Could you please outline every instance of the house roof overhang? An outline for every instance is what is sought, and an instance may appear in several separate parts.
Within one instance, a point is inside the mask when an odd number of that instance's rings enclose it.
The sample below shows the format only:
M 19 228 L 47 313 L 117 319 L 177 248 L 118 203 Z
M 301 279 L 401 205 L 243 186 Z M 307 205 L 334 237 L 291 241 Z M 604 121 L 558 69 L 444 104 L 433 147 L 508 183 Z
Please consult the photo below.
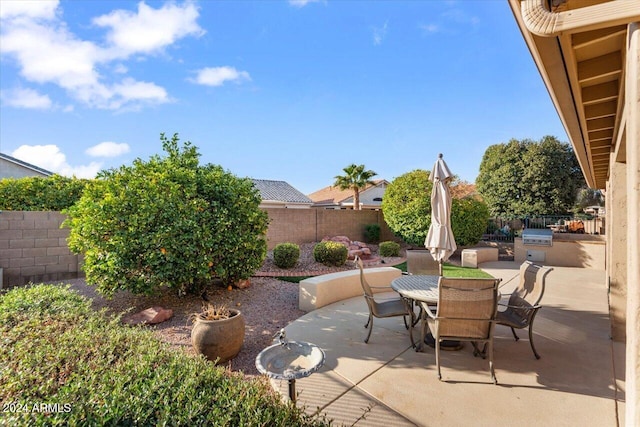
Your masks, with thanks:
M 624 103 L 624 79 L 627 48 L 627 28 L 629 23 L 640 21 L 640 0 L 508 0 L 516 20 L 571 142 L 588 185 L 592 188 L 604 189 L 608 178 L 611 158 L 624 159 L 625 144 L 621 134 Z

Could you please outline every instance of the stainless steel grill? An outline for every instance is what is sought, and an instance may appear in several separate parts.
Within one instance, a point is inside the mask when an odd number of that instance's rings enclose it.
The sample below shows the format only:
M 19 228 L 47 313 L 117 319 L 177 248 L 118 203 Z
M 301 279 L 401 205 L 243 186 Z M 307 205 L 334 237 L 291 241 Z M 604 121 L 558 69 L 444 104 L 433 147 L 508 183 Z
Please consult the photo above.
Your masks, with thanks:
M 552 230 L 548 229 L 524 229 L 522 233 L 522 239 L 523 245 L 551 246 L 552 246 L 553 234 Z

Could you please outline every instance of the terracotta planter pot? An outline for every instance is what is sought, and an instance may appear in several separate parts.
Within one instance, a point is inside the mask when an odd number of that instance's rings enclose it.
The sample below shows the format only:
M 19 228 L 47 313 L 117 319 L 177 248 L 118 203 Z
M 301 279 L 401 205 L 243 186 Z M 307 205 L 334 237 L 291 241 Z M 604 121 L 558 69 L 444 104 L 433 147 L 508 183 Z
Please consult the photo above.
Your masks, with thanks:
M 229 309 L 231 315 L 228 319 L 214 320 L 206 320 L 196 317 L 194 323 L 191 334 L 191 339 L 193 347 L 198 354 L 202 354 L 209 360 L 220 364 L 226 362 L 236 356 L 242 347 L 244 339 L 245 329 L 245 321 L 244 317 L 240 311 L 235 309 Z

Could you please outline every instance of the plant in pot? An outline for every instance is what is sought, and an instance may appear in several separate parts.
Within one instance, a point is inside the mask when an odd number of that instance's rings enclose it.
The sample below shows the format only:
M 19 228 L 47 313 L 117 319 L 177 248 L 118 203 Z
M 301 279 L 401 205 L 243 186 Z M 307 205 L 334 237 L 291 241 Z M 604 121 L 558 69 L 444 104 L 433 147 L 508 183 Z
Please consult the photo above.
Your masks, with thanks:
M 245 329 L 245 321 L 244 317 L 240 311 L 235 309 L 229 308 L 223 305 L 219 306 L 209 303 L 203 306 L 202 312 L 192 314 L 191 319 L 193 323 L 193 327 L 191 333 L 191 339 L 193 347 L 198 354 L 202 354 L 209 360 L 218 364 L 224 363 L 236 356 L 242 347 L 244 339 Z

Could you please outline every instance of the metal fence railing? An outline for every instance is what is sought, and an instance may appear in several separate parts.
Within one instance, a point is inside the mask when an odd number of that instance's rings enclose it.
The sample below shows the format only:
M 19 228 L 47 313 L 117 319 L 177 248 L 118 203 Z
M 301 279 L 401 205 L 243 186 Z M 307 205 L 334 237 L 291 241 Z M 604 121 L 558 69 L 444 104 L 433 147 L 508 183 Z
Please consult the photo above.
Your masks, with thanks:
M 487 228 L 483 236 L 482 240 L 486 241 L 513 242 L 515 237 L 519 237 L 523 228 L 551 229 L 555 232 L 582 233 L 591 234 L 604 234 L 604 217 L 584 216 L 576 217 L 572 215 L 546 215 L 545 216 L 516 219 L 491 218 L 488 222 Z

